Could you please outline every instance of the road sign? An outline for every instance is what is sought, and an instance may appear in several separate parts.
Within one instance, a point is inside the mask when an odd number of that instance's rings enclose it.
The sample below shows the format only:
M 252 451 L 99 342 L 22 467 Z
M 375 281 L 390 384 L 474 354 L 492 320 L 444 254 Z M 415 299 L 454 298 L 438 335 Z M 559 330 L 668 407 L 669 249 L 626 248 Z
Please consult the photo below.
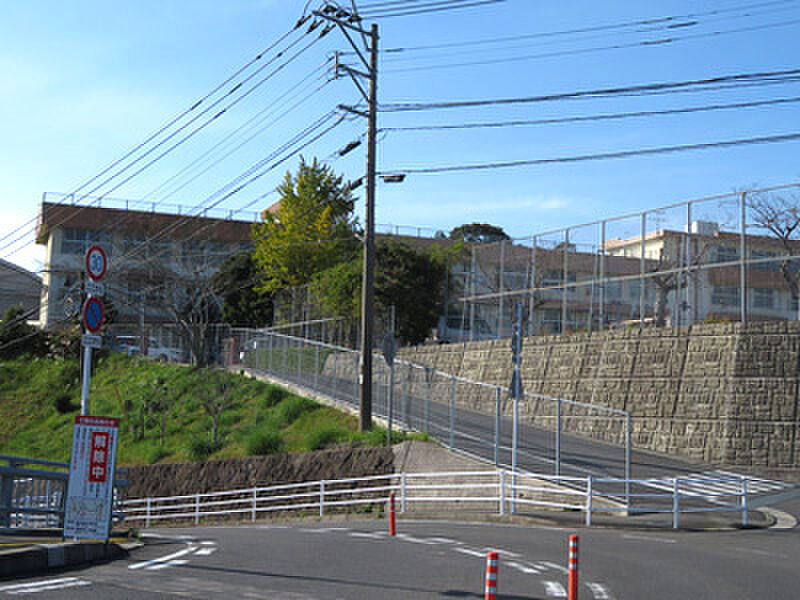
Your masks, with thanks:
M 105 253 L 101 247 L 97 245 L 93 245 L 87 250 L 85 261 L 87 273 L 92 280 L 97 281 L 101 280 L 106 273 L 107 265 L 107 258 Z
M 105 284 L 90 280 L 86 281 L 84 286 L 86 293 L 92 296 L 102 297 L 105 293 Z
M 80 308 L 79 301 L 75 297 L 71 296 L 67 296 L 64 300 L 64 311 L 65 315 L 68 319 L 72 319 L 78 316 L 80 312 Z
M 83 346 L 96 349 L 100 349 L 102 346 L 102 337 L 98 335 L 88 334 L 83 334 L 81 337 L 81 342 Z
M 386 361 L 387 365 L 392 366 L 397 352 L 397 340 L 394 334 L 390 332 L 384 336 L 382 344 L 383 355 Z
M 84 325 L 87 330 L 92 333 L 97 333 L 100 329 L 102 325 L 104 314 L 104 307 L 102 302 L 99 298 L 91 297 L 86 302 L 84 306 L 83 315 Z
M 114 418 L 78 416 L 75 422 L 64 523 L 64 538 L 77 538 L 107 540 L 110 532 L 114 474 L 117 448 L 118 420 Z

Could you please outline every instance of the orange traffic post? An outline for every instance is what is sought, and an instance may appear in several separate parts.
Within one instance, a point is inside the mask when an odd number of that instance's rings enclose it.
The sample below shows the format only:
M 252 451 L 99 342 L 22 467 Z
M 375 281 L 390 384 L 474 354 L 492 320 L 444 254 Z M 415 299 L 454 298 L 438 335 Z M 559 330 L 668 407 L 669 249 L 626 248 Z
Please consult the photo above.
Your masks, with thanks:
M 395 499 L 395 495 L 392 491 L 389 498 L 389 512 L 390 536 L 396 536 L 396 518 Z
M 569 537 L 569 552 L 568 575 L 568 600 L 578 600 L 578 536 L 574 534 Z
M 485 600 L 497 600 L 497 588 L 498 566 L 499 557 L 498 552 L 493 551 L 488 553 L 486 567 L 485 594 Z

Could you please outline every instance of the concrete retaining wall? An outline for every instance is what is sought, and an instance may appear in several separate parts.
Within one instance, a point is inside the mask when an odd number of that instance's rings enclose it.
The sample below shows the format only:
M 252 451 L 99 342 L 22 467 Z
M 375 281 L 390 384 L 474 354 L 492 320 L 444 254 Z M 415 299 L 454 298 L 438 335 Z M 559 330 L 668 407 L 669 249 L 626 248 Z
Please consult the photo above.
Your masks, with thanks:
M 784 468 L 800 468 L 800 451 L 798 447 L 798 366 L 800 362 L 800 322 L 777 322 L 750 324 L 709 324 L 677 329 L 635 328 L 621 331 L 525 338 L 523 346 L 523 381 L 528 392 L 632 411 L 634 446 L 720 464 Z M 507 386 L 511 377 L 510 341 L 502 340 L 474 343 L 416 347 L 401 350 L 399 358 L 476 381 Z M 623 429 L 621 420 L 577 410 L 565 419 L 565 429 L 620 443 Z M 520 411 L 525 420 L 541 424 L 552 423 L 552 402 L 528 399 Z M 493 412 L 494 406 L 488 395 L 465 392 L 457 394 L 458 405 Z M 507 402 L 503 410 L 511 414 Z

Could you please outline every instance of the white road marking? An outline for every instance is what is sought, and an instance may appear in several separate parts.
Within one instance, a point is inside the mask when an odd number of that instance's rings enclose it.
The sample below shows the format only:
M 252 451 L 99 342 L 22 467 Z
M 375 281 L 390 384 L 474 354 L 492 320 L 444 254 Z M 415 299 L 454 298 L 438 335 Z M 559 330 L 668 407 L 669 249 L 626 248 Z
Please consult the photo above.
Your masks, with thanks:
M 527 565 L 515 561 L 511 561 L 506 563 L 509 567 L 513 568 L 525 574 L 534 575 L 540 575 L 541 571 L 535 568 L 531 565 Z
M 419 538 L 411 536 L 407 534 L 400 533 L 396 535 L 397 538 L 407 542 L 420 544 L 427 545 L 437 545 L 437 542 L 426 538 Z
M 205 547 L 200 549 L 195 552 L 195 555 L 200 556 L 208 556 L 212 554 L 217 551 L 217 547 Z
M 147 567 L 147 570 L 161 570 L 169 567 L 178 566 L 184 565 L 188 563 L 188 560 L 182 559 L 177 560 L 171 560 L 164 563 L 159 563 L 159 564 Z
M 561 572 L 565 574 L 568 574 L 568 569 L 560 565 L 551 562 L 543 561 L 542 562 L 537 564 L 543 565 L 551 569 L 554 569 Z
M 561 583 L 552 581 L 544 581 L 545 591 L 547 596 L 554 597 L 568 597 L 565 589 Z
M 351 532 L 348 534 L 352 537 L 362 538 L 379 539 L 384 539 L 386 536 L 386 534 L 382 532 L 374 532 L 370 533 L 360 532 Z
M 169 562 L 173 559 L 183 556 L 192 552 L 197 548 L 193 545 L 188 545 L 190 547 L 166 556 L 133 564 L 127 567 L 131 570 L 135 570 L 144 568 L 151 569 L 154 565 L 158 565 Z
M 212 541 L 201 541 L 200 544 L 206 546 L 215 546 L 216 544 L 216 542 Z
M 486 558 L 486 554 L 480 551 L 472 550 L 468 548 L 456 547 L 454 551 L 467 555 L 482 558 Z
M 621 536 L 623 539 L 636 540 L 647 541 L 660 543 L 671 544 L 677 543 L 676 540 L 668 538 L 660 538 L 641 535 L 631 534 L 624 534 Z
M 28 594 L 62 589 L 74 587 L 91 585 L 91 582 L 73 577 L 63 578 L 45 580 L 23 584 L 18 584 L 0 587 L 0 591 L 10 595 Z
M 587 585 L 590 589 L 595 599 L 596 600 L 613 600 L 613 598 L 610 594 L 609 590 L 606 585 L 591 582 L 587 582 L 586 586 Z

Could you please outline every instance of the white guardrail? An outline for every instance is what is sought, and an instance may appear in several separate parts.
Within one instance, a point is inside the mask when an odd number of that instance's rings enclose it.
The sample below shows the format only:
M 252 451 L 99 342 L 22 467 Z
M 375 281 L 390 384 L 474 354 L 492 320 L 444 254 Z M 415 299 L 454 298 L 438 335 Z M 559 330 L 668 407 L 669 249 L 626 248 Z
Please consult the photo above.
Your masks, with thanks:
M 747 478 L 703 478 L 702 483 L 713 484 L 717 491 L 702 494 L 681 487 L 700 480 L 690 478 L 640 480 L 564 477 L 519 472 L 514 485 L 510 471 L 504 470 L 436 473 L 402 473 L 336 480 L 327 480 L 166 497 L 155 497 L 126 500 L 122 504 L 126 522 L 132 525 L 139 523 L 147 527 L 159 522 L 188 520 L 198 524 L 201 519 L 231 517 L 251 520 L 277 513 L 292 513 L 307 516 L 346 512 L 382 512 L 390 493 L 394 493 L 399 501 L 399 512 L 421 512 L 460 511 L 500 514 L 523 514 L 527 510 L 547 509 L 584 511 L 586 525 L 591 525 L 593 513 L 672 513 L 672 527 L 679 528 L 680 514 L 728 511 L 741 512 L 742 526 L 748 523 Z M 620 493 L 613 492 L 618 486 Z

